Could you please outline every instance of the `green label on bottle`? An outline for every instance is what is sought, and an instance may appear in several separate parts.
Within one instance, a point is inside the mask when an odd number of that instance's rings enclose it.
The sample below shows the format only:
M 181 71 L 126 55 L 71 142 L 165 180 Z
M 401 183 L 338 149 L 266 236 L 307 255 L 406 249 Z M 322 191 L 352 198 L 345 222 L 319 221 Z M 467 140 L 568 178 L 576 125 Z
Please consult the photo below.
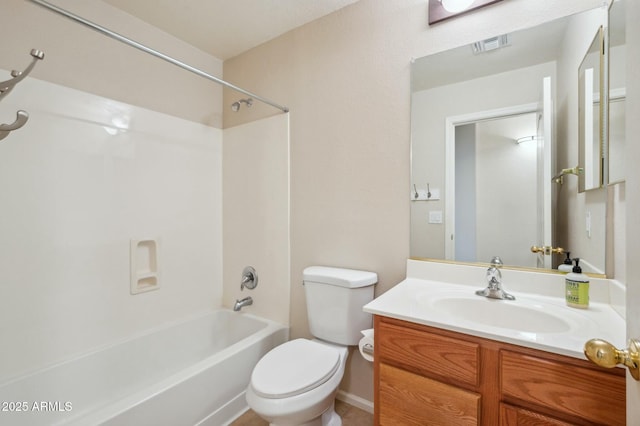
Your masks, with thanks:
M 589 283 L 587 282 L 574 281 L 567 278 L 566 283 L 566 301 L 568 305 L 581 308 L 585 308 L 588 307 L 589 301 Z

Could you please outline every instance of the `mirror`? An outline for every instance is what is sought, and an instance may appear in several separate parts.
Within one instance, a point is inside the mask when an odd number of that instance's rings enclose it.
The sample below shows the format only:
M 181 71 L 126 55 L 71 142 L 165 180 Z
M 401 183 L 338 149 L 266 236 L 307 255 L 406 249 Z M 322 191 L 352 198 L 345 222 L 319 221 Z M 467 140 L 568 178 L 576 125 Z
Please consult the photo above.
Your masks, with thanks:
M 559 170 L 575 169 L 578 164 L 578 92 L 577 71 L 597 29 L 606 22 L 606 8 L 598 8 L 526 29 L 413 60 L 411 67 L 411 186 L 409 190 L 411 205 L 411 257 L 466 262 L 488 262 L 493 255 L 500 255 L 506 265 L 529 268 L 555 268 L 563 259 L 564 255 L 532 253 L 531 246 L 562 247 L 573 252 L 571 257 L 583 257 L 579 251 L 565 245 L 570 238 L 558 237 L 554 231 L 556 225 L 575 221 L 576 212 L 557 207 L 557 202 L 572 208 L 578 195 L 578 176 L 563 175 L 564 185 L 551 181 Z M 603 249 L 588 260 L 595 273 L 604 273 L 605 240 L 592 241 Z M 605 215 L 595 214 L 590 217 L 592 228 L 605 229 Z M 559 210 L 567 218 L 555 216 Z
M 617 183 L 625 180 L 625 126 L 626 80 L 625 70 L 626 66 L 625 55 L 626 44 L 625 29 L 625 0 L 619 0 L 612 3 L 609 15 L 608 38 L 608 71 L 609 88 L 608 111 L 608 183 Z
M 579 175 L 579 191 L 583 192 L 587 190 L 597 189 L 603 187 L 604 159 L 604 121 L 604 102 L 600 102 L 600 95 L 603 91 L 603 79 L 601 78 L 604 65 L 603 38 L 603 27 L 599 27 L 590 46 L 581 63 L 578 72 L 578 89 L 579 127 L 579 167 L 583 170 Z

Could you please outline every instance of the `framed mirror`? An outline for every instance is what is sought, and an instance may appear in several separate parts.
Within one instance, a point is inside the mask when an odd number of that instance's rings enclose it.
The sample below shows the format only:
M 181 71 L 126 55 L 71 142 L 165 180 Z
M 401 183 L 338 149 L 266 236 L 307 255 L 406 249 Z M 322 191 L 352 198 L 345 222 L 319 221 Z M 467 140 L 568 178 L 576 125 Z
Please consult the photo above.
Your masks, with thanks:
M 531 253 L 532 246 L 542 244 L 550 248 L 561 247 L 571 252 L 572 257 L 588 258 L 589 272 L 603 274 L 605 266 L 605 236 L 595 233 L 589 242 L 598 248 L 583 256 L 580 247 L 570 247 L 572 229 L 564 224 L 574 223 L 584 210 L 584 200 L 578 200 L 578 176 L 564 176 L 564 185 L 551 180 L 560 170 L 578 167 L 577 139 L 577 70 L 598 28 L 606 24 L 607 10 L 601 7 L 509 34 L 502 34 L 468 45 L 413 60 L 411 67 L 411 185 L 409 189 L 411 208 L 411 258 L 486 263 L 495 255 L 501 256 L 506 265 L 527 268 L 555 268 L 563 261 L 564 255 Z M 593 229 L 605 229 L 606 206 L 603 202 L 601 208 L 588 205 Z M 562 225 L 562 233 L 555 232 Z
M 608 150 L 607 154 L 608 162 L 608 179 L 607 183 L 612 184 L 624 181 L 626 176 L 625 167 L 625 140 L 626 76 L 625 70 L 626 66 L 625 53 L 626 46 L 625 9 L 625 0 L 617 0 L 612 3 L 609 14 L 608 39 L 608 50 L 606 58 L 608 59 L 608 78 L 609 86 L 608 109 Z
M 601 94 L 604 94 L 604 45 L 603 26 L 597 30 L 592 42 L 584 56 L 578 71 L 579 147 L 579 188 L 580 192 L 600 188 L 604 185 L 605 163 L 606 159 L 605 152 L 605 112 L 606 100 L 601 101 Z

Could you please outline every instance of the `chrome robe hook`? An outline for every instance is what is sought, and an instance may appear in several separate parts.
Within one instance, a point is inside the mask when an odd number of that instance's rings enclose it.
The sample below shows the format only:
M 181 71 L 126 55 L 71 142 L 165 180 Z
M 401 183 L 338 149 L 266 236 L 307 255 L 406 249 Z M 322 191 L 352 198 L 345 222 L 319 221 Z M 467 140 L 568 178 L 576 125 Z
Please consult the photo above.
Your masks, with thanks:
M 17 117 L 15 121 L 11 124 L 0 124 L 0 140 L 4 139 L 11 131 L 21 128 L 27 121 L 29 117 L 28 112 L 21 110 L 16 113 Z
M 0 82 L 0 101 L 11 92 L 16 85 L 29 75 L 29 74 L 34 68 L 37 61 L 44 59 L 44 52 L 33 48 L 30 53 L 33 58 L 32 62 L 25 70 L 21 72 L 14 70 L 11 73 L 12 79 Z M 24 126 L 29 118 L 29 114 L 25 111 L 19 110 L 16 115 L 16 120 L 10 124 L 0 124 L 0 140 L 4 139 L 11 131 L 16 130 Z
M 11 74 L 13 78 L 3 82 L 0 82 L 0 100 L 4 96 L 17 84 L 27 77 L 29 73 L 33 70 L 37 61 L 44 59 L 44 52 L 36 49 L 32 49 L 30 53 L 33 58 L 32 62 L 25 70 L 21 72 L 13 70 Z

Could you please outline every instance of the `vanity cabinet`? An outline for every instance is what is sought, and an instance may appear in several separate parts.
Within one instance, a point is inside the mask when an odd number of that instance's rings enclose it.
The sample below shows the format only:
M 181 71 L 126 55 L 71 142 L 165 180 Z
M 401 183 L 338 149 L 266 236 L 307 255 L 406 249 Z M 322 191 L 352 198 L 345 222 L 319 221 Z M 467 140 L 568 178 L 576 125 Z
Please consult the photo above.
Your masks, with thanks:
M 376 315 L 374 319 L 375 337 L 374 369 L 375 387 L 374 413 L 376 425 L 484 425 L 488 426 L 543 425 L 625 425 L 625 372 L 623 368 L 603 369 L 593 365 L 587 361 L 537 350 Z

